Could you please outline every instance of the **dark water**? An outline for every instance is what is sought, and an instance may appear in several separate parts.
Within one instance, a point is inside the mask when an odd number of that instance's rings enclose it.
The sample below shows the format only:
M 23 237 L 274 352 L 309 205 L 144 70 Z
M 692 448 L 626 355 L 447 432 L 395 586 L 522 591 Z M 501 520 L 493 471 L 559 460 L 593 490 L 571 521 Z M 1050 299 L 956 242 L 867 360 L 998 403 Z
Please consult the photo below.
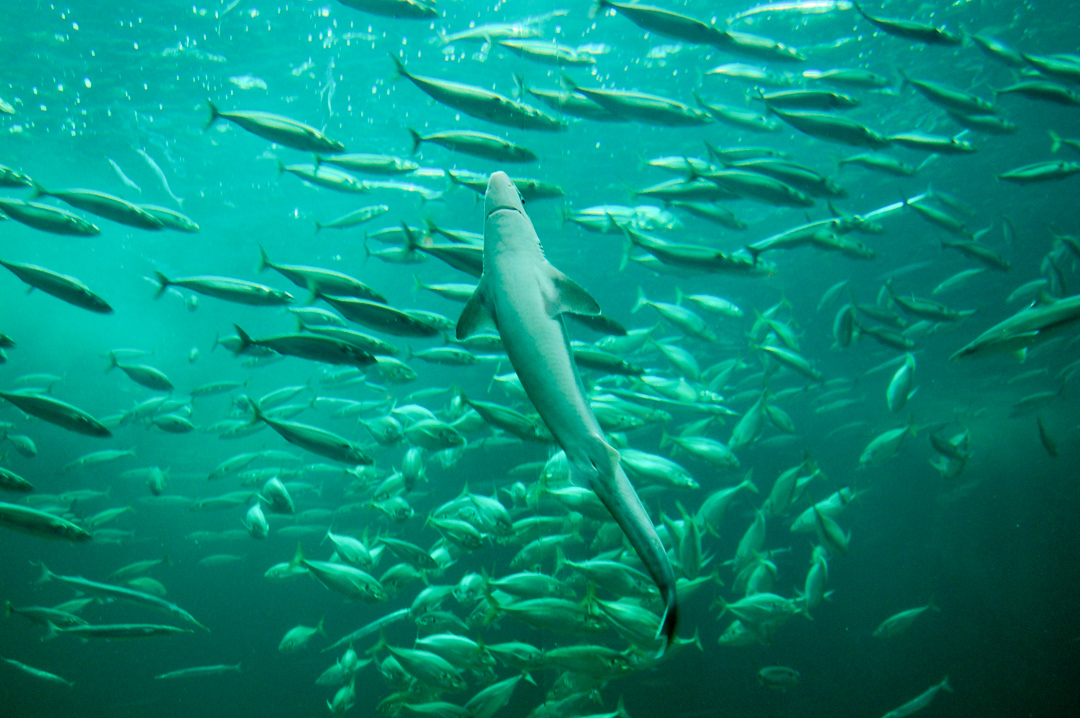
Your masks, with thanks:
M 274 261 L 334 268 L 367 282 L 396 306 L 437 311 L 456 321 L 461 305 L 413 289 L 413 272 L 429 283 L 473 281 L 435 259 L 413 266 L 365 260 L 364 233 L 403 222 L 482 231 L 483 214 L 473 192 L 459 187 L 434 203 L 383 189 L 361 198 L 308 186 L 274 167 L 311 159 L 223 122 L 204 132 L 209 97 L 221 108 L 272 111 L 316 126 L 354 152 L 410 153 L 409 127 L 425 132 L 455 128 L 494 132 L 535 150 L 541 160 L 507 171 L 559 184 L 567 196 L 527 207 L 551 262 L 586 287 L 608 315 L 629 327 L 649 327 L 654 310 L 631 313 L 638 285 L 653 300 L 675 302 L 675 291 L 721 295 L 744 308 L 744 318 L 707 317 L 720 341 L 683 340 L 704 367 L 738 356 L 747 363 L 721 391 L 741 413 L 753 404 L 762 357 L 747 341 L 756 314 L 787 300 L 779 315 L 800 333 L 800 351 L 830 380 L 851 379 L 849 408 L 820 414 L 819 385 L 778 400 L 798 430 L 785 438 L 773 427 L 738 456 L 764 494 L 734 502 L 718 535 L 703 539 L 724 586 L 708 585 L 686 602 L 680 634 L 699 633 L 703 647 L 610 682 L 589 712 L 611 711 L 621 696 L 631 716 L 874 716 L 886 713 L 948 676 L 956 693 L 940 695 L 924 715 L 1074 715 L 1078 709 L 1077 529 L 1077 404 L 1063 368 L 1076 358 L 1075 332 L 1036 348 L 1023 365 L 1006 356 L 949 363 L 950 354 L 1023 305 L 1004 301 L 1021 284 L 1043 276 L 1044 256 L 1055 251 L 1066 295 L 1076 293 L 1076 258 L 1054 238 L 1077 231 L 1076 179 L 1019 187 L 993 175 L 1037 160 L 1079 160 L 1067 146 L 1052 155 L 1048 133 L 1080 137 L 1080 109 L 1003 94 L 997 104 L 1020 129 L 1013 135 L 966 134 L 977 153 L 935 158 L 913 178 L 899 179 L 835 163 L 855 150 L 783 129 L 760 136 L 717 124 L 687 129 L 574 121 L 564 134 L 502 128 L 434 103 L 406 80 L 394 80 L 389 53 L 402 56 L 411 72 L 512 92 L 516 73 L 532 87 L 556 87 L 560 72 L 476 42 L 439 45 L 436 32 L 553 13 L 557 4 L 442 2 L 436 20 L 397 20 L 360 13 L 336 2 L 272 4 L 242 1 L 234 6 L 179 3 L 9 3 L 0 38 L 0 95 L 16 112 L 0 116 L 0 163 L 27 173 L 46 189 L 83 187 L 177 208 L 138 149 L 152 156 L 201 233 L 143 232 L 99 218 L 100 236 L 78 239 L 41 233 L 10 220 L 0 223 L 0 260 L 40 265 L 80 279 L 117 309 L 113 315 L 93 315 L 0 275 L 0 331 L 18 341 L 0 370 L 0 388 L 31 372 L 60 375 L 53 394 L 102 418 L 120 413 L 154 394 L 117 371 L 104 374 L 108 350 L 136 347 L 183 392 L 209 381 L 246 379 L 251 396 L 313 380 L 320 397 L 377 398 L 379 388 L 327 386 L 327 369 L 295 358 L 253 370 L 212 343 L 239 324 L 256 336 L 292 330 L 293 320 L 278 308 L 248 307 L 201 296 L 194 312 L 173 292 L 154 302 L 152 276 L 224 275 L 306 294 L 274 273 L 255 274 L 259 244 Z M 130 504 L 136 509 L 108 526 L 134 533 L 120 543 L 59 544 L 4 531 L 0 595 L 17 606 L 54 605 L 73 597 L 66 586 L 34 583 L 42 561 L 57 573 L 100 580 L 125 563 L 169 554 L 173 564 L 151 572 L 211 633 L 123 642 L 38 641 L 43 630 L 14 615 L 1 625 L 0 654 L 75 681 L 74 690 L 41 682 L 3 665 L 0 716 L 322 716 L 335 690 L 313 682 L 339 656 L 321 636 L 299 655 L 281 655 L 276 646 L 288 628 L 324 621 L 331 639 L 412 602 L 421 585 L 410 585 L 384 605 L 350 604 L 306 578 L 283 582 L 263 578 L 266 568 L 292 557 L 297 539 L 276 534 L 293 521 L 272 514 L 270 537 L 192 541 L 190 533 L 240 530 L 245 507 L 205 514 L 153 503 L 142 480 L 119 478 L 124 470 L 155 465 L 169 470 L 167 493 L 198 499 L 240 489 L 236 478 L 207 483 L 207 471 L 237 452 L 289 448 L 310 464 L 324 460 L 290 446 L 269 430 L 231 442 L 201 431 L 179 436 L 137 423 L 116 428 L 110 440 L 86 438 L 24 415 L 5 403 L 0 419 L 35 441 L 39 455 L 27 459 L 8 446 L 0 463 L 33 482 L 39 493 L 110 489 L 109 497 L 73 506 L 75 518 Z M 969 206 L 968 227 L 991 229 L 981 241 L 1012 261 L 1009 272 L 986 271 L 937 299 L 975 315 L 917 338 L 917 391 L 903 412 L 890 415 L 883 396 L 893 370 L 864 373 L 899 354 L 865 337 L 846 350 L 833 349 L 833 310 L 815 311 L 823 291 L 845 278 L 858 302 L 872 303 L 891 272 L 898 292 L 921 295 L 976 262 L 941 246 L 950 235 L 905 210 L 885 217 L 883 235 L 861 237 L 877 254 L 865 261 L 807 248 L 767 253 L 776 270 L 766 277 L 657 275 L 632 262 L 620 272 L 624 240 L 562 224 L 560 213 L 599 204 L 634 204 L 627 192 L 670 177 L 645 163 L 657 156 L 704 156 L 703 138 L 721 146 L 770 145 L 838 180 L 849 191 L 840 208 L 863 214 L 934 187 Z M 915 130 L 950 135 L 961 129 L 896 77 L 896 69 L 988 97 L 1021 76 L 974 47 L 926 47 L 882 34 L 846 8 L 826 14 L 762 13 L 735 25 L 807 50 L 807 63 L 768 65 L 796 75 L 806 68 L 863 67 L 893 78 L 893 90 L 840 89 L 863 100 L 848 116 L 886 133 Z M 850 553 L 829 559 L 830 602 L 781 626 L 770 645 L 722 647 L 714 598 L 736 599 L 729 559 L 776 476 L 809 455 L 824 471 L 787 517 L 769 517 L 765 548 L 777 552 L 775 593 L 792 598 L 805 577 L 814 535 L 788 531 L 790 518 L 843 485 L 864 492 L 838 520 L 852 535 Z M 622 16 L 589 17 L 585 3 L 568 3 L 566 14 L 543 23 L 543 37 L 571 45 L 604 43 L 593 78 L 577 67 L 566 71 L 583 85 L 635 89 L 691 102 L 694 87 L 712 101 L 761 109 L 746 83 L 702 74 L 722 62 L 762 63 L 687 44 L 670 53 L 649 51 L 678 40 L 648 35 Z M 447 466 L 427 456 L 428 482 L 408 497 L 417 516 L 400 526 L 369 507 L 334 518 L 337 533 L 396 535 L 430 548 L 440 537 L 423 517 L 464 488 L 489 495 L 517 464 L 547 459 L 542 444 L 483 445 L 485 430 L 468 434 L 470 448 Z M 1076 53 L 1075 3 L 891 3 L 867 11 L 976 31 L 984 28 L 1026 53 Z M 664 238 L 732 251 L 805 221 L 804 211 L 739 201 L 728 204 L 750 227 L 741 233 L 688 217 Z M 419 380 L 385 389 L 403 405 L 417 388 L 460 386 L 473 397 L 514 403 L 490 383 L 495 363 L 456 368 L 413 361 Z M 647 508 L 677 517 L 676 499 L 693 511 L 708 494 L 743 477 L 681 455 L 701 489 L 646 493 Z M 925 436 L 948 422 L 952 433 L 970 430 L 971 458 L 960 476 L 945 480 L 928 463 L 936 456 Z M 428 580 L 451 585 L 472 570 L 506 574 L 515 548 L 489 542 Z M 292 477 L 321 486 L 322 494 L 296 496 L 298 510 L 331 509 L 371 497 L 347 494 L 353 478 L 338 471 Z M 859 470 L 858 457 L 871 439 L 910 416 L 919 430 L 889 463 Z M 520 639 L 548 649 L 575 640 L 506 618 L 470 633 L 488 643 Z M 167 617 L 133 605 L 89 605 L 81 615 L 92 623 L 167 622 Z M 389 213 L 359 229 L 313 233 L 313 224 L 377 202 L 389 204 Z M 355 715 L 369 714 L 393 690 L 371 665 L 357 674 Z M 423 167 L 495 171 L 500 165 L 425 145 L 418 159 Z M 932 600 L 937 605 L 900 636 L 883 641 L 869 636 L 882 619 Z M 1060 451 L 1053 459 L 1041 443 L 1034 412 L 1010 418 L 1015 401 L 1067 385 L 1037 413 Z M 535 687 L 522 682 L 501 716 L 529 714 L 558 673 L 541 670 Z M 136 448 L 136 458 L 60 475 L 59 467 L 92 450 Z M 190 666 L 240 662 L 243 673 L 163 683 L 152 676 Z M 316 406 L 296 419 L 367 443 L 363 428 Z M 785 693 L 760 688 L 756 671 L 767 664 L 796 667 L 802 681 Z M 196 399 L 189 418 L 203 428 L 233 413 L 233 396 Z M 749 7 L 688 1 L 664 6 L 718 22 Z M 626 434 L 627 446 L 659 453 L 660 426 Z M 371 449 L 380 470 L 402 465 L 404 446 Z M 630 358 L 660 376 L 677 374 L 654 350 Z M 418 630 L 406 622 L 386 632 L 391 645 L 410 646 Z M 807 384 L 790 370 L 769 380 L 773 393 Z M 326 560 L 331 550 L 315 534 L 301 539 L 310 557 Z M 238 563 L 211 568 L 197 563 L 213 553 L 244 556 Z M 928 153 L 896 148 L 890 154 L 918 165 Z M 609 631 L 594 642 L 623 650 L 628 642 Z M 441 699 L 462 704 L 483 685 L 470 678 L 468 692 Z M 442 191 L 447 179 L 400 177 Z M 726 442 L 737 418 L 707 432 Z M 418 350 L 442 341 L 387 339 Z M 571 323 L 572 337 L 593 342 L 599 336 Z M 700 415 L 676 411 L 669 432 Z M 417 401 L 440 412 L 451 395 Z M 1002 236 L 1006 216 L 1019 231 L 1012 243 Z M 110 159 L 142 190 L 124 187 Z M 4 196 L 29 199 L 29 190 L 9 189 Z M 473 608 L 445 603 L 463 619 Z M 826 216 L 822 199 L 808 213 Z

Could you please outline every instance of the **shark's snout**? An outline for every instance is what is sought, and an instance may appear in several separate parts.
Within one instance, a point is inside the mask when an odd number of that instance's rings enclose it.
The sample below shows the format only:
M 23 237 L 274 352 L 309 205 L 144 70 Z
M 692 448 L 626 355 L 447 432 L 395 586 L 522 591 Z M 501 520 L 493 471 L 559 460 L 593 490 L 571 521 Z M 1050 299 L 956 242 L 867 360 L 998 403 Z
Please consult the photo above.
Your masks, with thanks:
M 517 188 L 505 172 L 499 171 L 492 174 L 489 179 L 485 197 L 485 207 L 486 215 L 490 216 L 493 212 L 503 209 L 515 210 L 524 213 L 524 208 Z

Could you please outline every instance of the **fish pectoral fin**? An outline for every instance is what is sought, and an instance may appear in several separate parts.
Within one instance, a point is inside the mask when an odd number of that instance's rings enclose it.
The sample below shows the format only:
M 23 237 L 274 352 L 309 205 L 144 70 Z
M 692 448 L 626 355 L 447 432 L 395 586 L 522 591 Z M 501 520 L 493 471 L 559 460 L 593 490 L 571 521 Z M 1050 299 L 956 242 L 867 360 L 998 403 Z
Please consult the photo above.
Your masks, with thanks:
M 463 340 L 486 329 L 497 329 L 492 313 L 484 300 L 484 293 L 482 287 L 478 287 L 471 296 L 463 310 L 456 326 L 456 339 Z
M 600 306 L 592 296 L 579 285 L 557 269 L 549 265 L 550 273 L 550 278 L 554 291 L 547 298 L 547 310 L 550 317 L 554 318 L 563 313 L 570 313 L 585 316 L 598 316 L 601 312 Z

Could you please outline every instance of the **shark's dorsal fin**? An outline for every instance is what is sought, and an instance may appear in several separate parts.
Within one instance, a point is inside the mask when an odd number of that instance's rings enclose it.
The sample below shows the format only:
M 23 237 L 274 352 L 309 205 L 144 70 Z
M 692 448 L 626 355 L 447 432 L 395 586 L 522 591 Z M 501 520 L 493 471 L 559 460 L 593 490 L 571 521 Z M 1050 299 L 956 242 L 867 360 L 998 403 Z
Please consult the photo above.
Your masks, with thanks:
M 546 297 L 548 314 L 553 318 L 565 313 L 569 313 L 586 316 L 598 316 L 601 312 L 599 304 L 583 288 L 560 271 L 549 265 L 551 281 L 555 291 L 553 295 Z
M 496 331 L 494 317 L 484 300 L 484 294 L 481 287 L 477 288 L 468 301 L 458 321 L 456 329 L 456 336 L 457 340 L 463 340 L 475 334 L 488 330 Z

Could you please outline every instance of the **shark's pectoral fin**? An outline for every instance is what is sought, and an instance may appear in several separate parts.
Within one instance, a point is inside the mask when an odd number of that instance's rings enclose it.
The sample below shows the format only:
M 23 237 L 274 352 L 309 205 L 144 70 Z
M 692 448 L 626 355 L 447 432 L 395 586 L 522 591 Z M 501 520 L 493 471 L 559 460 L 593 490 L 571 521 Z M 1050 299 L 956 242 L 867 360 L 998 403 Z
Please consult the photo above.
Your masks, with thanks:
M 468 301 L 456 325 L 456 339 L 462 340 L 488 329 L 495 331 L 496 329 L 494 318 L 484 299 L 484 293 L 482 287 L 478 287 Z
M 565 312 L 585 316 L 598 316 L 601 312 L 599 304 L 579 285 L 557 269 L 549 265 L 550 278 L 553 291 L 546 293 L 548 315 L 553 318 Z

